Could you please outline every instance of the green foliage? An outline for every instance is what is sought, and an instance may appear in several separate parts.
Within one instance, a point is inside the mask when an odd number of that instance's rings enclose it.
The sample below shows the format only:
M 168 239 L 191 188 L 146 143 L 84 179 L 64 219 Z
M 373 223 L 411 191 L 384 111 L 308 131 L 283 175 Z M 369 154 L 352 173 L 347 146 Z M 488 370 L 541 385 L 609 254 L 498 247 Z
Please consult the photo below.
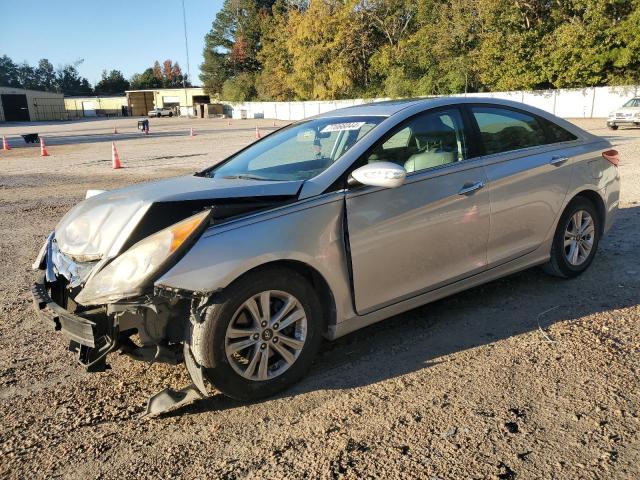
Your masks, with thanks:
M 37 67 L 33 67 L 26 63 L 16 64 L 6 54 L 0 57 L 0 86 L 5 86 L 62 93 L 69 95 L 76 95 L 91 94 L 93 90 L 87 79 L 80 76 L 76 67 L 83 62 L 80 60 L 73 64 L 63 65 L 57 69 L 46 59 L 41 59 L 38 63 Z
M 257 55 L 257 60 L 261 63 L 261 68 L 256 78 L 256 92 L 259 100 L 269 100 L 282 101 L 294 98 L 295 95 L 289 84 L 288 78 L 292 71 L 291 60 L 287 46 L 287 36 L 282 33 L 288 31 L 288 3 L 284 0 L 277 0 L 272 9 L 272 15 L 266 15 L 261 25 L 261 32 L 262 46 Z
M 154 89 L 162 87 L 162 80 L 155 75 L 153 68 L 149 67 L 143 73 L 137 73 L 132 76 L 130 80 L 130 88 L 134 90 L 149 89 Z
M 183 74 L 179 65 L 176 61 L 175 64 L 171 59 L 167 59 L 161 64 L 157 59 L 152 67 L 148 68 L 143 72 L 134 74 L 130 79 L 130 88 L 134 90 L 145 89 L 170 88 L 190 87 L 191 84 L 186 74 Z
M 519 0 L 278 0 L 274 3 L 269 1 L 226 0 L 207 35 L 201 79 L 211 93 L 261 100 L 328 99 L 363 96 L 409 96 L 484 91 L 580 87 L 639 83 L 640 76 L 640 0 L 569 0 L 565 1 Z M 254 80 L 253 89 L 248 86 L 249 78 Z
M 130 83 L 126 80 L 121 72 L 117 70 L 112 70 L 108 72 L 104 70 L 100 81 L 95 86 L 95 93 L 98 95 L 109 95 L 124 94 L 124 92 L 130 88 Z
M 234 102 L 242 102 L 250 100 L 255 97 L 255 80 L 253 75 L 247 72 L 242 72 L 236 76 L 226 80 L 223 84 L 222 89 L 222 97 L 226 100 Z
M 210 31 L 205 37 L 204 62 L 201 66 L 201 73 L 200 78 L 206 92 L 213 96 L 220 93 L 226 81 L 235 77 L 240 78 L 228 86 L 228 90 L 238 93 L 237 85 L 244 85 L 244 79 L 240 74 L 246 73 L 254 76 L 260 69 L 261 65 L 257 58 L 260 47 L 262 23 L 269 14 L 274 0 L 225 0 L 222 8 L 217 14 Z M 255 87 L 250 94 L 255 97 Z

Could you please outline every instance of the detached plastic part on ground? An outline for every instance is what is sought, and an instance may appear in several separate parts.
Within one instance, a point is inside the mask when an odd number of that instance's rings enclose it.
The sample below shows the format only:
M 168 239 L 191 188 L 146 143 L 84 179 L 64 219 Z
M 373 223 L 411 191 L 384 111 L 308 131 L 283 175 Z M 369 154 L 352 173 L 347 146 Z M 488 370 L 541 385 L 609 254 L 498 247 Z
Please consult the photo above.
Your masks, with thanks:
M 193 383 L 179 390 L 170 388 L 166 388 L 151 396 L 148 400 L 145 412 L 140 418 L 153 418 L 178 409 L 210 395 L 210 393 L 206 385 L 201 366 L 197 364 L 191 353 L 190 346 L 186 341 L 184 347 L 184 360 L 189 374 Z

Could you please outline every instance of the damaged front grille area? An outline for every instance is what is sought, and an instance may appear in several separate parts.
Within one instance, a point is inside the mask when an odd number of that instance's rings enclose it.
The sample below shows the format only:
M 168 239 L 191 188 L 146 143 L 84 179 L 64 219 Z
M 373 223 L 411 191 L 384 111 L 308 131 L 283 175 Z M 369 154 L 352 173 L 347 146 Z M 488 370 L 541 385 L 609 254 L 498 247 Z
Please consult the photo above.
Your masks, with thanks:
M 77 262 L 59 250 L 55 237 L 52 235 L 48 241 L 46 261 L 47 263 L 47 280 L 52 281 L 59 276 L 63 277 L 67 280 L 69 288 L 76 288 L 85 283 L 91 273 L 97 264 L 97 261 L 87 262 Z

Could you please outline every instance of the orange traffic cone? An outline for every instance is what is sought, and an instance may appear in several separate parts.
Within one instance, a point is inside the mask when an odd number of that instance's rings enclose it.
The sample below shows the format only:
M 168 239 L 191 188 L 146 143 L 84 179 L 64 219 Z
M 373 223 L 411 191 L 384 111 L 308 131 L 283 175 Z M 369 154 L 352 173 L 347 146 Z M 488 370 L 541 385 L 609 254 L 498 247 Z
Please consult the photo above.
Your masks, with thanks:
M 5 136 L 3 136 L 2 139 L 3 140 L 2 145 L 2 150 L 10 150 L 9 144 Z
M 277 121 L 273 120 L 273 127 L 276 127 L 276 122 Z
M 258 130 L 258 126 L 257 125 L 255 131 L 256 139 L 260 139 L 261 138 L 261 134 L 259 128 Z
M 40 147 L 41 151 L 40 156 L 43 157 L 49 156 L 43 137 L 40 137 Z
M 118 131 L 116 126 L 114 126 L 113 133 L 114 134 L 118 134 Z
M 192 128 L 190 128 L 190 136 L 193 137 L 195 136 L 194 129 Z
M 117 150 L 115 144 L 115 142 L 112 142 L 112 168 L 114 169 L 118 169 L 122 168 L 122 167 Z
M 231 121 L 229 120 L 228 119 L 227 126 L 231 126 Z

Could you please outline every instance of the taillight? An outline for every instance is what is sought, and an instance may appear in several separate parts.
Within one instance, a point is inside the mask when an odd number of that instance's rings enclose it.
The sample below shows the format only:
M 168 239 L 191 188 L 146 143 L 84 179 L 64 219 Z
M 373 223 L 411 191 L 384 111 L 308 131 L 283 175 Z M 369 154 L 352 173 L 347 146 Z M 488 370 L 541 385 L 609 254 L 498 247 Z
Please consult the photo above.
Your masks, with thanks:
M 602 153 L 602 157 L 606 160 L 608 161 L 612 164 L 617 167 L 618 166 L 620 161 L 619 154 L 617 150 L 612 149 L 606 151 Z

